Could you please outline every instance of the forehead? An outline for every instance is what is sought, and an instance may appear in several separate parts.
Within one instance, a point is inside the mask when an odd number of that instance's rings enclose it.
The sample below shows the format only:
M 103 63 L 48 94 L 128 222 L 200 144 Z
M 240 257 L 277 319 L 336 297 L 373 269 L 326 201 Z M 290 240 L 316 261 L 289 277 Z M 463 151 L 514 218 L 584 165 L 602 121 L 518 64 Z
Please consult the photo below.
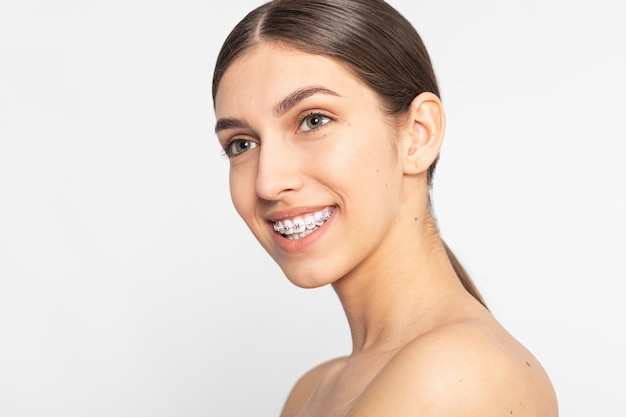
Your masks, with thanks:
M 307 53 L 277 42 L 261 42 L 233 61 L 223 75 L 217 90 L 215 105 L 217 115 L 228 113 L 245 103 L 261 106 L 275 103 L 288 94 L 302 87 L 311 85 L 322 86 L 335 92 L 342 96 L 352 96 L 362 94 L 373 95 L 373 92 L 344 65 L 328 57 Z

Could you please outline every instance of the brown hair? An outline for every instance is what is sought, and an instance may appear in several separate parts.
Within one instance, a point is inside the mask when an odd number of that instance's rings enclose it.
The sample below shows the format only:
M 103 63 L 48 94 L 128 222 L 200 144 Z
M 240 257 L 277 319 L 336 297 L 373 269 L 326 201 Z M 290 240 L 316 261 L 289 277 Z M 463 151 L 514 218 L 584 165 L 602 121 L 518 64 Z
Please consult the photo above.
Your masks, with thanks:
M 252 46 L 263 41 L 277 41 L 290 45 L 303 52 L 330 57 L 344 64 L 359 78 L 377 93 L 386 107 L 387 113 L 392 116 L 400 116 L 406 114 L 414 98 L 424 92 L 431 92 L 440 96 L 436 78 L 428 53 L 417 31 L 398 11 L 382 0 L 272 0 L 255 9 L 240 21 L 227 37 L 218 55 L 214 72 L 212 90 L 214 103 L 221 77 L 233 61 Z M 487 306 L 469 276 L 444 241 L 448 257 L 464 287 L 482 304 Z M 432 186 L 432 180 L 438 157 L 429 168 L 427 175 L 428 186 Z

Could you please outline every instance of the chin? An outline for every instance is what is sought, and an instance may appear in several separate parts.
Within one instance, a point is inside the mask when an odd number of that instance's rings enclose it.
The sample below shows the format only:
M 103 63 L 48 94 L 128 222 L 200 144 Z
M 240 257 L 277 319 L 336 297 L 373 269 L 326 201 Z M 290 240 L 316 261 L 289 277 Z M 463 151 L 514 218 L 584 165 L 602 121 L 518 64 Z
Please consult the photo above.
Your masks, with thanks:
M 333 283 L 335 280 L 331 278 L 326 274 L 322 273 L 316 273 L 313 271 L 295 271 L 282 268 L 283 272 L 289 281 L 294 285 L 300 288 L 307 289 L 313 289 L 322 287 Z

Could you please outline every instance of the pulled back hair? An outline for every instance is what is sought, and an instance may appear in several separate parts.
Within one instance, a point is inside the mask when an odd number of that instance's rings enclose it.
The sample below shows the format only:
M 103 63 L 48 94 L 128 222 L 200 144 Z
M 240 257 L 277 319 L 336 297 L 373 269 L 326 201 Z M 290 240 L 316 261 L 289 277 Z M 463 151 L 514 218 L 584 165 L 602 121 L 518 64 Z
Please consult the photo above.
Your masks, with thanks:
M 414 98 L 425 91 L 441 97 L 429 55 L 418 33 L 409 21 L 383 0 L 272 0 L 253 10 L 240 21 L 227 37 L 218 55 L 213 76 L 212 93 L 214 103 L 221 78 L 233 61 L 256 44 L 265 41 L 274 41 L 283 43 L 304 52 L 328 57 L 342 63 L 367 85 L 378 94 L 386 112 L 391 116 L 401 116 L 406 114 Z M 469 293 L 485 306 L 485 302 L 469 276 L 445 242 L 445 250 L 458 277 Z M 428 168 L 427 177 L 428 185 L 431 186 L 438 158 Z

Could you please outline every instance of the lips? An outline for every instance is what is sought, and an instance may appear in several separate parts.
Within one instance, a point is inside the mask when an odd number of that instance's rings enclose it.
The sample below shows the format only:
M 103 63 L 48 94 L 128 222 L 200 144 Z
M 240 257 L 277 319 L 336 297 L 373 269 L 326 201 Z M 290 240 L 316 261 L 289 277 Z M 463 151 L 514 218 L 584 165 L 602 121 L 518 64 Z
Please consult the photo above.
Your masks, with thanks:
M 321 210 L 298 216 L 291 218 L 286 218 L 273 221 L 274 231 L 278 233 L 285 238 L 292 240 L 296 240 L 304 238 L 318 229 L 326 223 L 331 218 L 335 211 L 335 207 L 328 207 Z

